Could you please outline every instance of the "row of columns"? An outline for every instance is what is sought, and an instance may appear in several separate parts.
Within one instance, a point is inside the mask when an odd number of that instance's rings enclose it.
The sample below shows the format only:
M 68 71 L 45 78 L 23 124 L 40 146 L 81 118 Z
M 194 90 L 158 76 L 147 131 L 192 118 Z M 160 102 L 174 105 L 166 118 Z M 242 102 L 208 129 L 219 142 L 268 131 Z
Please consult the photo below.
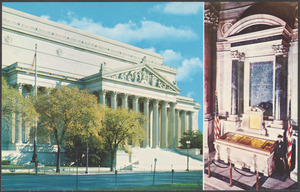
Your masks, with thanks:
M 143 111 L 144 115 L 149 119 L 145 123 L 145 128 L 146 134 L 145 138 L 143 142 L 143 147 L 151 147 L 155 148 L 158 147 L 165 148 L 169 147 L 171 148 L 179 146 L 179 141 L 185 131 L 189 129 L 192 130 L 193 126 L 193 116 L 194 112 L 176 109 L 176 103 L 162 100 L 152 99 L 145 97 L 140 97 L 136 95 L 131 95 L 124 93 L 119 93 L 115 91 L 102 90 L 100 93 L 100 103 L 106 105 L 110 104 L 111 109 L 115 109 L 119 106 L 122 106 L 124 108 L 129 108 L 129 97 L 132 103 L 132 108 L 135 112 L 140 110 L 139 100 L 142 101 Z M 118 104 L 118 96 L 121 96 L 122 105 Z M 189 118 L 188 127 L 186 120 L 188 112 Z M 150 103 L 152 104 L 150 107 Z

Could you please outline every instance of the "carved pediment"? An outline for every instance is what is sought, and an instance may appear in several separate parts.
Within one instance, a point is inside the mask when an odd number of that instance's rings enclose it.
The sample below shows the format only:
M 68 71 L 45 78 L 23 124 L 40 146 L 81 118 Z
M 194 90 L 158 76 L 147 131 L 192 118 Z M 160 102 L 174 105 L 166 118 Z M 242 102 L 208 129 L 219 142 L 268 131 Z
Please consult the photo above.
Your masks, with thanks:
M 178 92 L 170 83 L 162 78 L 162 77 L 146 67 L 142 67 L 144 68 L 135 68 L 130 70 L 119 72 L 112 74 L 106 76 L 106 77 L 123 81 L 138 84 L 140 84 L 157 88 L 173 91 Z

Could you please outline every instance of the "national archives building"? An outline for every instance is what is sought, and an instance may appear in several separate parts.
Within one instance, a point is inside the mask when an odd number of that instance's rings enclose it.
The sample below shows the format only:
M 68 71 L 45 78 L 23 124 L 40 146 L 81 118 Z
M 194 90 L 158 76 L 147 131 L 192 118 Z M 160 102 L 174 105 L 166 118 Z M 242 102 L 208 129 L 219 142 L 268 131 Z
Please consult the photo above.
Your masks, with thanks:
M 62 85 L 76 86 L 82 89 L 87 89 L 98 97 L 99 102 L 114 109 L 121 106 L 143 113 L 150 120 L 145 124 L 146 136 L 141 147 L 162 148 L 175 148 L 179 146 L 179 140 L 187 130 L 198 130 L 198 112 L 201 106 L 191 98 L 178 95 L 181 91 L 175 80 L 177 69 L 163 64 L 163 59 L 161 55 L 139 48 L 54 22 L 2 6 L 2 75 L 7 79 L 8 83 L 16 88 L 25 96 L 33 93 L 35 81 L 35 74 L 32 65 L 35 52 L 35 45 L 37 45 L 37 80 L 38 92 L 43 91 L 44 87 L 58 88 Z M 9 126 L 2 124 L 2 150 L 20 150 L 25 146 L 31 145 L 29 141 L 29 127 L 22 126 L 22 120 L 18 118 L 18 114 L 13 114 L 12 122 Z

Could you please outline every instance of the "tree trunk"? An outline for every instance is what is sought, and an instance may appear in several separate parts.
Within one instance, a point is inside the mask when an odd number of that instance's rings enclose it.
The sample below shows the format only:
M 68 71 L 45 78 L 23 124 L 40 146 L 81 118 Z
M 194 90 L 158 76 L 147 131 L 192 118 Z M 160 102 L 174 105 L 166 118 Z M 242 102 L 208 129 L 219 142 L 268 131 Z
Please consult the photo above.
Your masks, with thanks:
M 60 155 L 61 147 L 58 143 L 57 159 L 56 168 L 56 172 L 60 172 L 60 157 L 61 159 Z
M 111 150 L 111 164 L 110 171 L 113 171 L 114 165 L 115 151 L 116 150 Z

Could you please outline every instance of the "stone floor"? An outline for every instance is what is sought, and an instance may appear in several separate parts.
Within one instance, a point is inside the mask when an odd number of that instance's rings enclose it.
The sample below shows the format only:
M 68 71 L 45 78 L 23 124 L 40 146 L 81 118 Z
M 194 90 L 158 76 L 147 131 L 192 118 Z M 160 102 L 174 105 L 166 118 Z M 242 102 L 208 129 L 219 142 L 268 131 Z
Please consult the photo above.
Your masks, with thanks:
M 204 169 L 204 177 L 203 175 L 204 183 L 204 190 L 256 190 L 256 175 L 252 172 L 246 169 L 241 170 L 237 169 L 232 169 L 232 173 L 233 185 L 232 187 L 229 186 L 230 180 L 230 169 L 228 165 L 221 161 L 215 161 L 211 162 L 210 167 L 210 177 L 208 177 L 208 163 L 206 159 Z M 287 174 L 282 176 L 281 176 L 275 172 L 269 177 L 264 176 L 263 174 L 259 174 L 259 190 L 298 190 L 298 183 L 289 178 Z

